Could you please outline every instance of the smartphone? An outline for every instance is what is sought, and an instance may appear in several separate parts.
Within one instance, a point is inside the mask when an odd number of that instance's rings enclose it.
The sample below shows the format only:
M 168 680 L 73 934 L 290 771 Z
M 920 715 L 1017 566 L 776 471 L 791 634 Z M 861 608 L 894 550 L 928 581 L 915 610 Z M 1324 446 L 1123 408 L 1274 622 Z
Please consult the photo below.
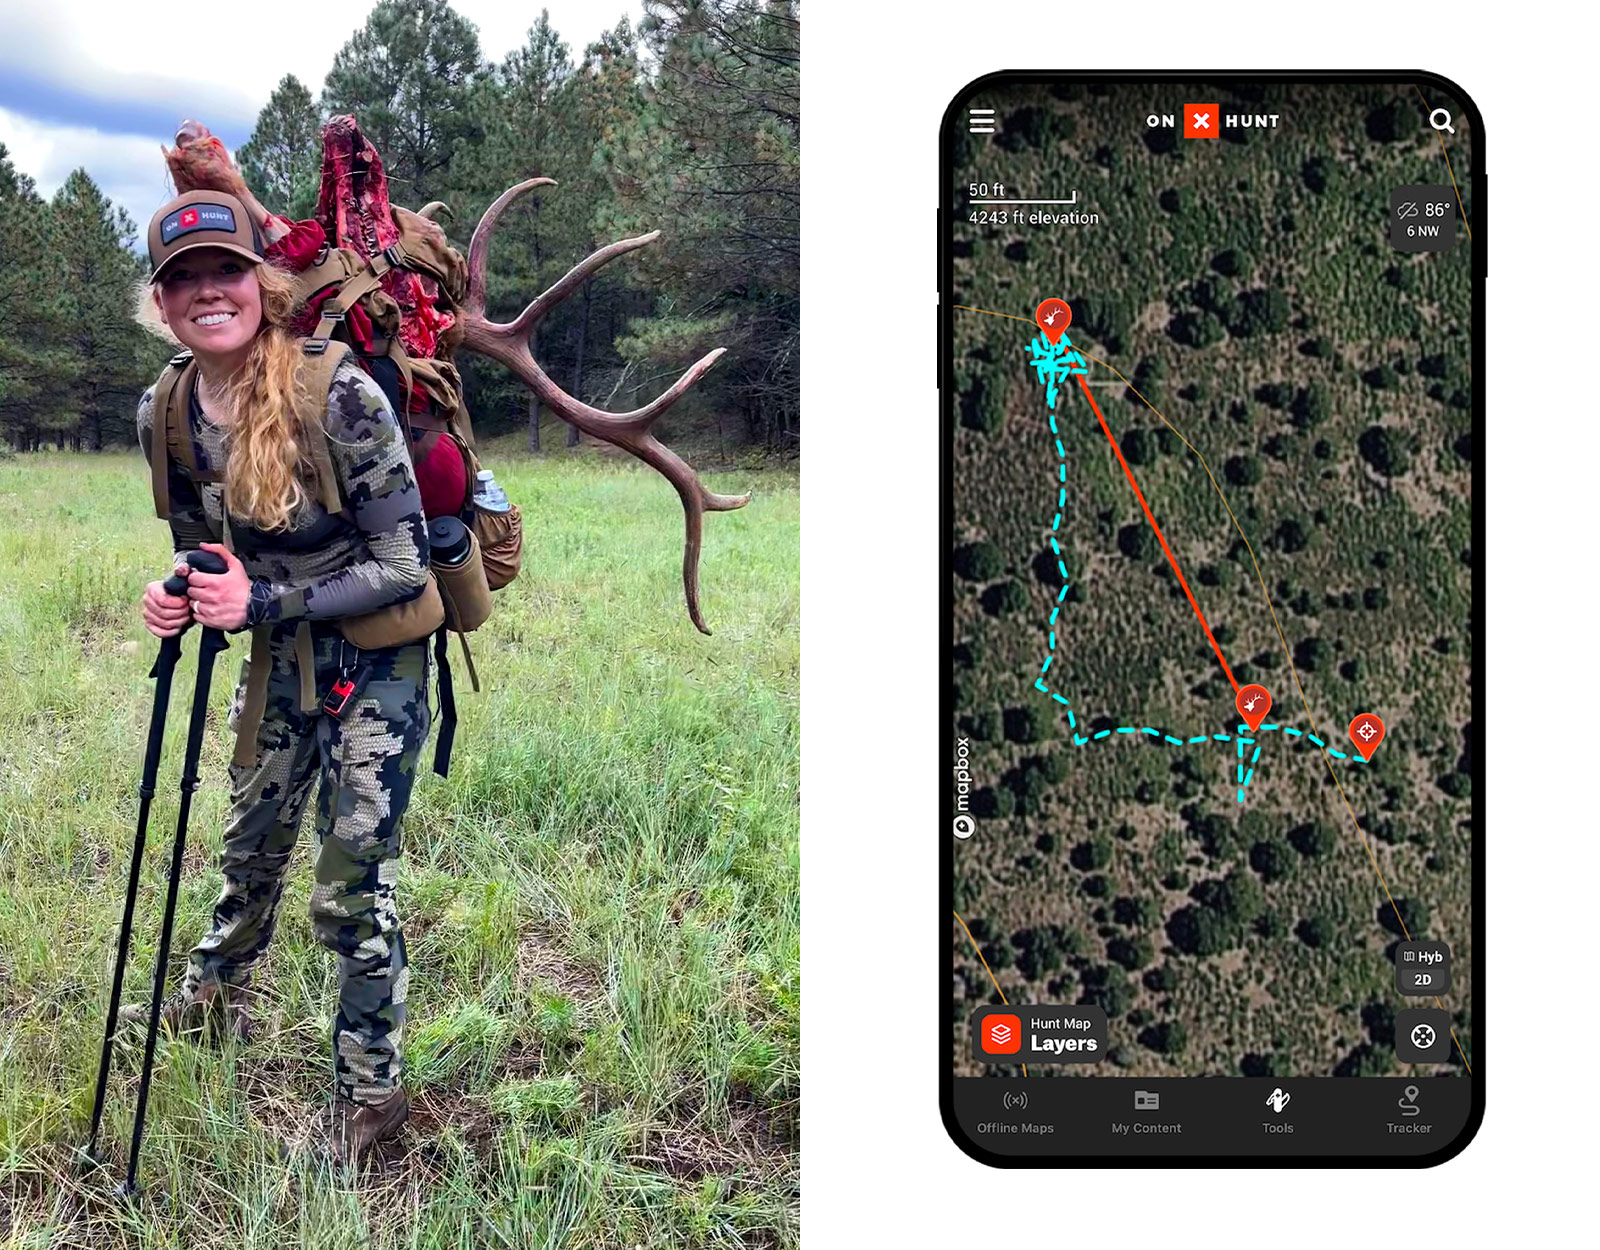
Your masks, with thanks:
M 1002 1166 L 1431 1166 L 1459 1154 L 1480 1126 L 1484 1104 L 1481 558 L 1485 230 L 1484 130 L 1477 106 L 1457 84 L 1430 72 L 999 72 L 973 81 L 952 100 L 941 126 L 939 243 L 942 533 L 941 1114 L 954 1141 L 976 1159 Z

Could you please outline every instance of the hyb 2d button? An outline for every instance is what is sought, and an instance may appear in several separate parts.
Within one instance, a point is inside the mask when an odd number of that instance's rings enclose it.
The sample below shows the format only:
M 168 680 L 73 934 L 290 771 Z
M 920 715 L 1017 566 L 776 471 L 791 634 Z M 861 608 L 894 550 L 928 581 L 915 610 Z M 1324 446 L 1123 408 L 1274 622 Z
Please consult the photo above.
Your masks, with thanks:
M 1452 1051 L 1451 1023 L 1449 1013 L 1439 1009 L 1420 1009 L 1412 1008 L 1397 1012 L 1395 1024 L 1395 1053 L 1398 1060 L 1408 1063 L 1437 1063 L 1447 1061 Z
M 1443 995 L 1450 990 L 1452 980 L 1450 950 L 1446 943 L 1438 941 L 1408 941 L 1397 944 L 1395 954 L 1396 984 L 1398 992 L 1405 996 L 1424 996 Z

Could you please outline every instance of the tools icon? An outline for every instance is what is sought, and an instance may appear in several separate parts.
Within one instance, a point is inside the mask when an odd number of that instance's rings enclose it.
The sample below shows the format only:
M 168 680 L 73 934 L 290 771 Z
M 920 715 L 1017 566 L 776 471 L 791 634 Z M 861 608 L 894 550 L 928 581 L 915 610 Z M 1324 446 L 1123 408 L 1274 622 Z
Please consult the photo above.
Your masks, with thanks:
M 1291 1099 L 1291 1095 L 1280 1087 L 1275 1089 L 1266 1100 L 1266 1105 L 1271 1106 L 1275 1113 L 1281 1114 Z

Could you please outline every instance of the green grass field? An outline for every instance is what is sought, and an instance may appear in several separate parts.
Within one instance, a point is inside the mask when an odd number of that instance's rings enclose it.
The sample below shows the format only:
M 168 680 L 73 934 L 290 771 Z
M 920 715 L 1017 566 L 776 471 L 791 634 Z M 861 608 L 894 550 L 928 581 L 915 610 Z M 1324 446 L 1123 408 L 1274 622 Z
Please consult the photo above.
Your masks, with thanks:
M 798 1241 L 798 475 L 759 468 L 710 478 L 713 490 L 757 492 L 747 510 L 707 517 L 701 597 L 714 638 L 696 633 L 681 603 L 681 506 L 666 482 L 636 464 L 599 455 L 520 457 L 507 445 L 484 455 L 525 514 L 525 568 L 472 643 L 485 690 L 474 695 L 454 651 L 461 722 L 449 780 L 422 772 L 405 822 L 400 899 L 411 966 L 405 1062 L 414 1111 L 405 1135 L 359 1173 L 334 1172 L 308 1141 L 332 1086 L 327 1034 L 336 999 L 335 961 L 309 933 L 308 818 L 273 946 L 255 978 L 263 994 L 255 1038 L 244 1046 L 165 1041 L 158 1051 L 137 1204 L 113 1198 L 132 1123 L 141 1032 L 119 1046 L 102 1134 L 114 1166 L 80 1177 L 72 1153 L 86 1131 L 135 824 L 156 644 L 136 608 L 144 583 L 165 571 L 170 542 L 137 453 L 0 459 L 0 1135 L 0 1247 L 467 1247 L 794 1246 Z M 175 980 L 216 899 L 231 742 L 222 722 L 244 648 L 238 640 L 219 662 L 169 973 Z M 175 683 L 124 1000 L 149 995 L 194 671 L 192 646 Z

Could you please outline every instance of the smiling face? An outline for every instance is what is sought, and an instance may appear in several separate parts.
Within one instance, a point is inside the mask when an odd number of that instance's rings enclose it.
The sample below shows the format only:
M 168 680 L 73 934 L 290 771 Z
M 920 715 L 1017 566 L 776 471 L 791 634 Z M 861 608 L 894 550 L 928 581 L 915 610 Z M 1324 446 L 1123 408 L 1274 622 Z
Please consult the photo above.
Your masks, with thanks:
M 229 370 L 242 361 L 263 320 L 260 290 L 253 264 L 230 251 L 199 246 L 186 251 L 164 270 L 156 287 L 156 303 L 162 320 L 184 346 L 192 350 L 202 363 Z

